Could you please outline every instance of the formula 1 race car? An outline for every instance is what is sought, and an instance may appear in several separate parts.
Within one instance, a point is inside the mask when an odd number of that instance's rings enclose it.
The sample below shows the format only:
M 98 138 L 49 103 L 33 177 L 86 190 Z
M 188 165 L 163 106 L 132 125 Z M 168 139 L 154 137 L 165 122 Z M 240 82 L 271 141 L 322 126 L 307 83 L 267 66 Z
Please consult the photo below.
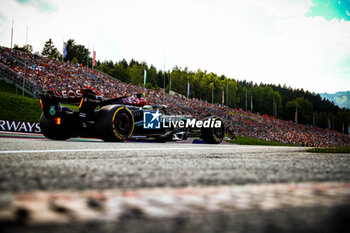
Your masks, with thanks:
M 166 110 L 165 106 L 147 106 L 144 98 L 139 94 L 117 98 L 105 99 L 101 96 L 97 95 L 90 89 L 78 89 L 73 90 L 49 91 L 40 96 L 40 101 L 43 112 L 40 119 L 40 125 L 43 135 L 48 138 L 54 140 L 66 140 L 72 137 L 86 137 L 99 138 L 107 142 L 121 142 L 131 138 L 145 137 L 146 138 L 153 138 L 159 142 L 163 142 L 175 140 L 185 140 L 189 136 L 198 136 L 203 139 L 206 143 L 215 144 L 221 143 L 224 137 L 225 131 L 224 121 L 220 117 L 211 116 L 201 120 L 169 117 L 166 114 Z M 61 102 L 74 103 L 79 103 L 79 111 L 73 111 L 70 107 L 61 106 Z

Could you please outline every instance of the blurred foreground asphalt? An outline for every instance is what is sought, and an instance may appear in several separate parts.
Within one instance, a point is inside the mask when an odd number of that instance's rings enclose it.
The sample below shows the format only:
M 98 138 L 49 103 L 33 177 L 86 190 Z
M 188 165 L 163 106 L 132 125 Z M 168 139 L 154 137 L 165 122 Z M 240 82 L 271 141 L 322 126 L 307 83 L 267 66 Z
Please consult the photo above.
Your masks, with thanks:
M 0 138 L 0 224 L 6 232 L 254 232 L 349 232 L 350 214 L 350 154 L 314 154 L 304 152 L 305 148 L 291 147 L 241 146 L 227 144 L 215 145 L 176 143 L 107 143 L 96 141 L 87 142 L 74 140 L 63 142 L 38 139 Z

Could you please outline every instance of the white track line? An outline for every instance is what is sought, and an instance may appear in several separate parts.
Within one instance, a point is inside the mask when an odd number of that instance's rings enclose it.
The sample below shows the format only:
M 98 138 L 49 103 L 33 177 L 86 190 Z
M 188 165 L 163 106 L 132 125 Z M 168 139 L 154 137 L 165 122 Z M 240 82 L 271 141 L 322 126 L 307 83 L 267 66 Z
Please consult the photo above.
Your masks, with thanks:
M 100 149 L 66 149 L 54 150 L 56 149 L 48 150 L 20 150 L 4 151 L 0 151 L 0 154 L 9 154 L 30 153 L 53 153 L 72 152 L 108 152 L 129 151 L 158 151 L 163 150 L 161 151 L 182 150 L 186 150 L 190 149 L 195 150 L 213 150 L 224 149 L 228 149 L 232 150 L 233 148 L 234 147 L 221 146 L 219 147 L 179 147 L 151 148 L 120 148 Z

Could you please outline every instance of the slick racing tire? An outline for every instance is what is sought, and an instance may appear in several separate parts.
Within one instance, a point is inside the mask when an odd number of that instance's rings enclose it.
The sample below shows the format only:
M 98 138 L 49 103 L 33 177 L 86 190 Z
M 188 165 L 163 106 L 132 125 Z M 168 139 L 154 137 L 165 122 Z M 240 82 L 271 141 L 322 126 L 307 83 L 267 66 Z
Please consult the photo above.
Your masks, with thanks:
M 212 117 L 211 120 L 214 121 L 213 127 L 206 128 L 202 127 L 201 130 L 201 137 L 206 143 L 211 144 L 217 144 L 221 143 L 225 135 L 225 128 L 224 123 L 222 119 L 218 117 Z M 219 120 L 221 122 L 221 126 L 219 127 L 215 127 L 215 123 L 216 125 Z
M 100 109 L 97 115 L 96 126 L 96 130 L 98 134 L 101 139 L 107 142 L 122 142 L 129 138 L 132 134 L 134 129 L 134 118 L 132 113 L 127 107 L 115 105 L 110 105 L 104 107 Z
M 50 119 L 45 117 L 44 113 L 42 113 L 40 119 L 40 126 L 42 134 L 47 138 L 53 140 L 66 140 L 70 138 L 72 133 L 69 126 L 65 121 L 63 118 L 60 125 L 55 124 L 55 120 L 54 119 Z M 65 113 L 69 112 L 73 112 L 73 110 L 67 107 L 62 107 L 62 112 Z

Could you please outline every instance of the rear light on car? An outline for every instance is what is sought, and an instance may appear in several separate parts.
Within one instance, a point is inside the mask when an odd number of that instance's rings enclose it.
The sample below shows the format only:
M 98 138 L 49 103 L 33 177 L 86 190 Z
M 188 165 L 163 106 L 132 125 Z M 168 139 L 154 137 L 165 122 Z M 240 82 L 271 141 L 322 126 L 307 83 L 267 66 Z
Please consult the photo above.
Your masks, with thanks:
M 84 99 L 84 98 L 82 98 L 79 105 L 79 107 L 80 109 L 83 103 Z
M 60 125 L 61 123 L 61 118 L 55 118 L 55 123 L 56 125 Z

